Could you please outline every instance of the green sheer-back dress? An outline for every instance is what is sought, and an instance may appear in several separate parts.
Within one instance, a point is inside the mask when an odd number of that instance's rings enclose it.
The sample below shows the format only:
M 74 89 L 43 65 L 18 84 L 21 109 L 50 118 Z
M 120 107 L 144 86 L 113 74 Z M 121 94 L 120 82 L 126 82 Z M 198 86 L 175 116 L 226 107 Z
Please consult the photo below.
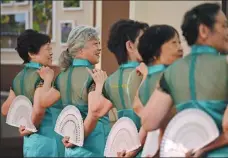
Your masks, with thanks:
M 88 113 L 88 88 L 92 85 L 93 81 L 91 76 L 87 71 L 86 67 L 92 69 L 93 65 L 87 60 L 79 59 L 74 59 L 72 65 L 66 70 L 61 72 L 57 78 L 56 83 L 56 87 L 60 92 L 61 96 L 62 106 L 64 107 L 68 105 L 73 105 L 77 107 L 82 115 L 83 119 L 85 119 Z M 109 118 L 106 114 L 104 117 L 100 118 L 94 130 L 88 137 L 84 139 L 84 144 L 82 148 L 77 146 L 72 148 L 65 148 L 65 157 L 103 157 L 104 153 L 104 150 L 108 134 L 110 130 Z
M 146 79 L 140 88 L 139 93 L 139 97 L 143 105 L 147 105 L 146 104 L 148 101 L 151 95 L 155 89 L 157 84 L 159 81 L 163 73 L 166 68 L 166 66 L 162 64 L 158 64 L 160 65 L 148 66 L 148 75 Z
M 122 117 L 127 117 L 131 119 L 135 124 L 137 128 L 138 132 L 141 126 L 140 119 L 135 113 L 133 110 L 133 103 L 136 92 L 141 82 L 142 78 L 142 77 L 138 76 L 135 69 L 139 64 L 138 62 L 132 62 L 132 61 L 121 65 L 120 66 L 116 72 L 109 76 L 105 83 L 104 92 L 104 96 L 108 99 L 110 100 L 117 110 L 118 119 Z
M 61 150 L 61 146 L 56 145 L 61 141 L 61 139 L 55 136 L 54 128 L 55 122 L 55 116 L 57 115 L 56 110 L 54 113 L 51 109 L 53 108 L 47 108 L 45 114 L 45 115 L 39 127 L 37 132 L 28 136 L 24 136 L 23 151 L 24 158 L 25 157 L 55 157 L 62 156 L 65 150 Z M 13 89 L 17 97 L 18 95 L 22 95 L 26 96 L 33 104 L 33 99 L 35 90 L 36 88 L 42 81 L 40 77 L 37 72 L 37 71 L 41 66 L 40 64 L 33 62 L 31 62 L 26 64 L 23 70 L 18 73 L 13 82 Z
M 213 48 L 208 46 L 194 45 L 189 55 L 178 61 L 166 69 L 160 83 L 162 88 L 166 90 L 171 96 L 173 100 L 178 111 L 181 111 L 188 108 L 195 108 L 203 110 L 211 116 L 215 122 L 220 132 L 222 132 L 222 121 L 224 113 L 228 103 L 228 66 L 225 55 L 220 55 L 218 51 Z M 228 145 L 209 152 L 207 154 L 208 157 L 228 157 Z

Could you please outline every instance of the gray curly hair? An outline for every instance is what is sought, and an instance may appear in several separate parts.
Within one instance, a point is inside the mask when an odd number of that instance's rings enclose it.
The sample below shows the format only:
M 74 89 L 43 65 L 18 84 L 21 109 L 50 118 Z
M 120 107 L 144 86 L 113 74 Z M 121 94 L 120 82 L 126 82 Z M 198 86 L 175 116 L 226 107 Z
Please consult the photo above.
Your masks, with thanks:
M 80 49 L 84 48 L 87 41 L 91 40 L 92 39 L 99 39 L 99 33 L 97 29 L 93 27 L 89 26 L 81 25 L 72 29 L 68 37 L 67 42 L 68 47 L 67 50 L 63 51 L 61 55 L 60 56 L 59 61 L 61 69 L 65 70 L 72 64 L 73 58 L 77 53 Z

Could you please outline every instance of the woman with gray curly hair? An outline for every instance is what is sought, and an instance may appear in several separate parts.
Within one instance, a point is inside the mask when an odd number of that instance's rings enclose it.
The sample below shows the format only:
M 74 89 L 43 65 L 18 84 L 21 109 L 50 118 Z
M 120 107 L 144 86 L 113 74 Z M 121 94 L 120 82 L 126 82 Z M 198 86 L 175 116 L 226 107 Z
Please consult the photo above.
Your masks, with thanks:
M 106 114 L 112 107 L 111 102 L 102 96 L 103 85 L 107 77 L 107 75 L 104 71 L 100 70 L 94 69 L 94 65 L 99 62 L 100 52 L 101 52 L 99 39 L 97 30 L 95 28 L 87 26 L 78 26 L 69 33 L 67 42 L 68 46 L 67 50 L 62 53 L 60 57 L 60 67 L 62 68 L 62 72 L 58 76 L 55 83 L 56 87 L 60 92 L 62 102 L 64 106 L 69 105 L 74 105 L 79 109 L 84 121 L 84 126 L 85 136 L 84 143 L 83 147 L 73 147 L 74 145 L 68 142 L 70 138 L 63 138 L 63 143 L 66 148 L 65 151 L 65 157 L 88 157 L 103 156 L 105 146 L 107 137 L 110 130 L 109 119 Z M 96 85 L 94 90 L 93 85 Z

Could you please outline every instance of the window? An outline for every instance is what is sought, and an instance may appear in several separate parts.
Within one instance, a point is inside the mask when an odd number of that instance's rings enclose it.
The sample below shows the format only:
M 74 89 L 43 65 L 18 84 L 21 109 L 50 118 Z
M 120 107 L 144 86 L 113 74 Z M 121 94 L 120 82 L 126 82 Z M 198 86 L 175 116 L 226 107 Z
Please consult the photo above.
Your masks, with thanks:
M 14 4 L 17 5 L 26 5 L 30 2 L 27 0 L 15 0 Z
M 12 0 L 0 0 L 1 4 L 1 6 L 12 6 L 13 2 Z
M 16 47 L 16 43 L 17 38 L 20 34 L 22 32 L 29 28 L 28 17 L 28 12 L 2 12 L 1 15 L 1 51 L 13 51 Z
M 31 21 L 31 28 L 32 28 L 37 31 L 42 33 L 47 34 L 51 37 L 53 43 L 55 40 L 55 15 L 56 17 L 55 9 L 55 5 L 56 5 L 55 1 L 47 0 L 34 0 L 32 1 L 31 2 L 32 9 Z
M 60 44 L 62 45 L 66 45 L 66 44 L 68 37 L 68 36 L 70 32 L 74 26 L 74 21 L 73 21 L 67 20 L 69 21 L 60 21 L 60 42 L 61 40 Z
M 30 0 L 0 0 L 1 2 L 1 6 L 13 6 L 14 4 L 17 5 L 28 5 L 29 1 Z
M 63 0 L 62 2 L 63 6 L 63 10 L 66 10 L 64 11 L 69 10 L 81 10 L 82 8 L 82 1 L 80 0 Z

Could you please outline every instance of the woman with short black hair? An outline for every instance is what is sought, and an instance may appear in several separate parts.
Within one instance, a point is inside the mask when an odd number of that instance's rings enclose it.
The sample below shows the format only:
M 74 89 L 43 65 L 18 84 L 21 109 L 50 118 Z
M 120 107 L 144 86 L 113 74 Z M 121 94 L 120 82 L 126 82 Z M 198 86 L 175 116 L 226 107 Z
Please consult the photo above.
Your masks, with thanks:
M 25 127 L 20 127 L 19 130 L 21 136 L 24 136 L 23 153 L 24 157 L 55 157 L 59 156 L 58 153 L 57 142 L 54 131 L 53 124 L 53 114 L 49 107 L 59 100 L 60 94 L 57 90 L 52 87 L 52 83 L 54 76 L 54 71 L 48 67 L 52 64 L 52 50 L 49 36 L 39 33 L 36 31 L 30 29 L 25 31 L 17 38 L 17 47 L 16 49 L 20 57 L 23 59 L 25 66 L 17 75 L 14 79 L 12 88 L 10 91 L 9 96 L 2 106 L 2 114 L 7 115 L 10 106 L 14 98 L 19 95 L 23 95 L 27 97 L 33 104 L 32 120 L 33 124 L 37 127 L 38 130 L 35 134 L 25 129 Z
M 145 135 L 141 127 L 140 120 L 138 116 L 134 112 L 132 108 L 132 103 L 141 80 L 141 77 L 137 76 L 135 69 L 138 66 L 142 59 L 139 53 L 137 48 L 139 39 L 147 28 L 149 27 L 148 24 L 136 21 L 129 19 L 122 19 L 117 21 L 111 26 L 109 34 L 108 44 L 108 48 L 115 57 L 119 65 L 119 67 L 113 74 L 109 76 L 105 83 L 103 94 L 111 101 L 117 110 L 118 118 L 124 117 L 128 117 L 134 122 L 136 126 L 140 136 L 141 144 L 143 144 L 145 140 Z M 142 146 L 136 150 L 126 153 L 124 151 L 117 154 L 120 158 L 123 154 L 127 157 L 141 156 L 141 152 Z
M 143 73 L 145 77 L 144 77 L 136 96 L 137 101 L 133 102 L 145 106 L 148 101 L 151 95 L 156 88 L 157 83 L 161 77 L 166 68 L 174 62 L 179 59 L 183 57 L 183 51 L 179 37 L 179 35 L 176 29 L 169 25 L 154 25 L 147 29 L 140 39 L 138 47 L 139 52 L 142 57 L 143 61 L 146 65 L 139 67 L 140 69 L 138 71 Z M 174 107 L 171 112 L 167 116 L 166 120 L 161 128 L 160 132 L 160 136 L 159 145 L 163 134 L 163 130 L 164 130 L 168 122 L 173 116 L 176 111 Z

